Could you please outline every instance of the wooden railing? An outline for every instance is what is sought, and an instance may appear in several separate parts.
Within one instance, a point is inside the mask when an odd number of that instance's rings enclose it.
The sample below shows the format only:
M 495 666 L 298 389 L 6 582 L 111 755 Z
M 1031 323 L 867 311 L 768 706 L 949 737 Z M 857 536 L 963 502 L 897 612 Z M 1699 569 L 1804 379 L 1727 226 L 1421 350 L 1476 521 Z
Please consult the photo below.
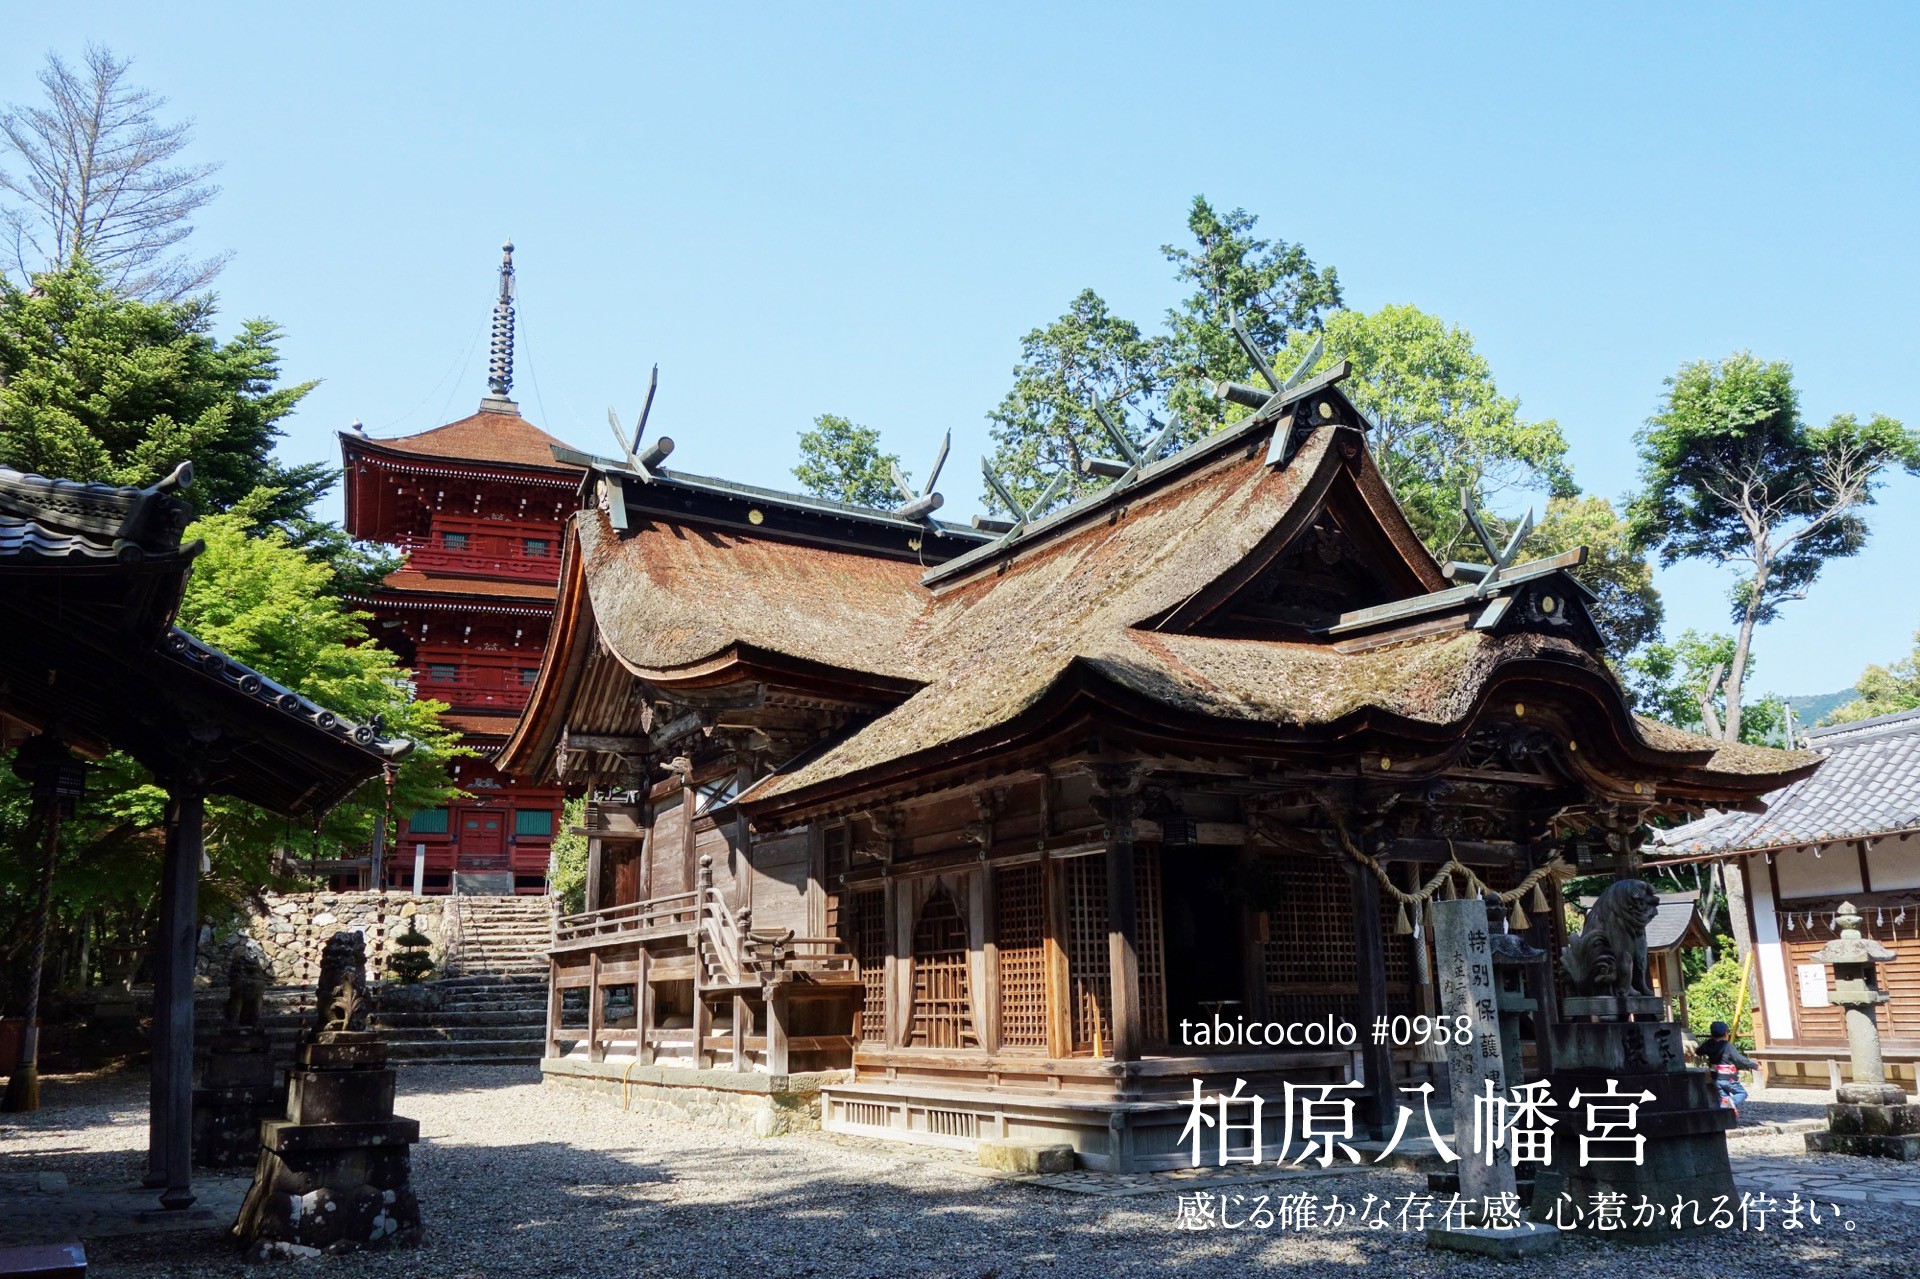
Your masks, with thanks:
M 543 552 L 528 552 L 525 538 L 470 533 L 464 542 L 448 543 L 442 535 L 403 539 L 396 545 L 407 555 L 409 566 L 418 570 L 441 575 L 504 578 L 551 583 L 557 580 L 559 560 L 557 536 L 546 540 L 548 548 Z
M 556 949 L 612 943 L 644 934 L 689 933 L 695 947 L 700 986 L 766 984 L 789 972 L 856 974 L 855 960 L 838 938 L 797 937 L 790 929 L 753 929 L 751 909 L 735 912 L 713 883 L 710 857 L 702 857 L 694 890 L 558 918 L 552 939 Z
M 690 891 L 563 917 L 557 920 L 554 937 L 556 947 L 597 939 L 612 939 L 640 932 L 677 929 L 692 930 L 700 918 L 699 893 Z

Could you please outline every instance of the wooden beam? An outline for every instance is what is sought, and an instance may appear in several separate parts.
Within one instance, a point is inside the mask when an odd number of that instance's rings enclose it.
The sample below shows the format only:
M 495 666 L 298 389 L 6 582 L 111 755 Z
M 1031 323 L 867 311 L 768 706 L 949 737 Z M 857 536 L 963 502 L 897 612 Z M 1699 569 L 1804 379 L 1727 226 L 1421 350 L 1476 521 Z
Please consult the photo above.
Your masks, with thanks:
M 204 851 L 205 796 L 198 789 L 171 788 L 161 890 L 160 952 L 165 955 L 164 980 L 156 984 L 154 1018 L 155 1038 L 150 1105 L 155 1119 L 149 1135 L 159 1139 L 158 1162 L 166 1185 L 159 1202 L 167 1210 L 185 1210 L 196 1201 L 191 1187 L 192 1075 L 194 1044 L 193 982 L 199 925 L 197 891 Z
M 596 1062 L 605 1061 L 605 1047 L 600 1040 L 604 1013 L 604 993 L 600 984 L 602 960 L 599 952 L 594 952 L 589 959 L 590 980 L 588 987 L 588 1022 L 587 1026 L 588 1060 Z
M 1111 1053 L 1115 1062 L 1137 1060 L 1141 1050 L 1141 1015 L 1139 981 L 1139 932 L 1135 845 L 1130 821 L 1118 821 L 1109 844 L 1107 857 L 1109 928 L 1110 998 L 1113 1020 Z
M 767 999 L 767 1031 L 766 1038 L 767 1070 L 770 1075 L 786 1075 L 790 1069 L 790 1048 L 789 987 L 784 983 L 770 989 Z
M 1343 863 L 1350 882 L 1352 932 L 1355 952 L 1356 1019 L 1363 1042 L 1361 1053 L 1366 1087 L 1357 1104 L 1356 1124 L 1365 1127 L 1376 1140 L 1389 1137 L 1397 1097 L 1390 1044 L 1374 1040 L 1371 1032 L 1377 1020 L 1388 1014 L 1379 886 L 1370 869 L 1350 860 Z
M 750 1015 L 746 998 L 743 994 L 736 993 L 732 1000 L 731 1046 L 732 1065 L 736 1072 L 750 1071 L 747 1046 L 748 1022 Z
M 543 1057 L 556 1058 L 560 1056 L 559 1041 L 562 1024 L 563 1000 L 558 961 L 549 959 L 549 993 L 546 1024 L 546 1036 Z
M 638 951 L 637 962 L 636 1004 L 637 1058 L 641 1065 L 653 1065 L 655 1060 L 655 1051 L 651 1038 L 657 1019 L 657 999 L 652 984 L 652 962 L 650 952 L 643 947 Z

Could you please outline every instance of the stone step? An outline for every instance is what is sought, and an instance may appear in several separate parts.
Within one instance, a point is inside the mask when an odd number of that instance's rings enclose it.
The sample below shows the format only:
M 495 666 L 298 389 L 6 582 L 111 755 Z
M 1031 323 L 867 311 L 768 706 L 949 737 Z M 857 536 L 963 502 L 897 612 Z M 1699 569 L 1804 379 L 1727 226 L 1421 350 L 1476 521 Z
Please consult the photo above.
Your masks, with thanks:
M 431 1042 L 459 1043 L 465 1045 L 488 1044 L 539 1040 L 544 1037 L 544 1025 L 521 1025 L 443 1027 L 439 1026 L 411 1026 L 397 1027 L 383 1034 L 383 1040 L 390 1048 L 397 1045 Z
M 418 1027 L 430 1027 L 456 1030 L 480 1027 L 544 1027 L 545 1006 L 536 1006 L 532 1008 L 517 1008 L 470 1010 L 441 1010 L 429 1012 L 413 1012 L 373 1013 L 369 1020 L 370 1027 L 378 1030 L 405 1034 Z
M 398 1061 L 493 1059 L 538 1060 L 544 1052 L 544 1041 L 537 1037 L 529 1040 L 506 1041 L 386 1040 L 389 1060 Z

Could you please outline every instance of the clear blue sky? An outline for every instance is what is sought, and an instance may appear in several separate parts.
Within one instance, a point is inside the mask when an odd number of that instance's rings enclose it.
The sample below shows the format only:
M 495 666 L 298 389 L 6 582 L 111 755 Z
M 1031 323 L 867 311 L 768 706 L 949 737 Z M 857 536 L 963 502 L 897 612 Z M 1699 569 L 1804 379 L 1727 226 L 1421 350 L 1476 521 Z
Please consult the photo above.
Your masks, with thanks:
M 919 470 L 950 427 L 949 512 L 972 510 L 987 410 L 1005 390 L 1020 336 L 1089 285 L 1146 325 L 1177 297 L 1158 245 L 1179 238 L 1194 193 L 1259 213 L 1262 227 L 1338 267 L 1353 306 L 1409 301 L 1468 327 L 1523 410 L 1564 424 L 1583 486 L 1616 498 L 1635 477 L 1631 438 L 1680 361 L 1748 348 L 1795 365 L 1808 416 L 1880 411 L 1920 423 L 1914 386 L 1919 22 L 1912 7 L 1314 5 L 826 7 L 491 5 L 86 5 L 16 8 L 0 48 L 0 99 L 31 98 L 41 56 L 103 39 L 198 124 L 198 155 L 223 162 L 224 193 L 202 220 L 198 247 L 237 253 L 219 284 L 225 321 L 265 314 L 285 326 L 288 376 L 324 379 L 289 427 L 290 457 L 337 458 L 334 431 L 359 417 L 376 436 L 412 432 L 470 412 L 483 390 L 486 326 L 500 239 L 517 241 L 521 299 L 518 397 L 529 416 L 578 445 L 608 451 L 607 405 L 631 419 L 655 360 L 663 381 L 654 421 L 678 441 L 677 466 L 786 485 L 796 431 L 827 410 L 873 425 Z M 1759 641 L 1759 686 L 1800 694 L 1845 687 L 1865 663 L 1899 657 L 1920 620 L 1918 479 L 1887 488 L 1866 553 L 1834 568 Z M 1725 627 L 1725 575 L 1688 567 L 1662 573 L 1670 627 Z

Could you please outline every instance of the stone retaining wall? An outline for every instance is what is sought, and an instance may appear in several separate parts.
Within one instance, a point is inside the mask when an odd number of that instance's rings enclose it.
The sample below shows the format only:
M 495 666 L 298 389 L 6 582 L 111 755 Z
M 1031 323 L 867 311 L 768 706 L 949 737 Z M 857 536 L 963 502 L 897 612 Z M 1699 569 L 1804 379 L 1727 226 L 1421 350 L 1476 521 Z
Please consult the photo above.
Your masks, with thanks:
M 317 980 L 319 960 L 328 939 L 337 932 L 358 930 L 365 936 L 370 980 L 389 977 L 388 961 L 399 949 L 392 940 L 415 926 L 434 943 L 428 952 L 441 972 L 449 947 L 448 926 L 447 897 L 421 897 L 391 892 L 262 893 L 251 901 L 246 915 L 226 927 L 202 929 L 196 975 L 197 984 L 223 986 L 233 950 L 249 941 L 258 945 L 273 969 L 275 984 L 310 986 Z
M 540 1065 L 545 1083 L 576 1087 L 610 1096 L 622 1109 L 771 1136 L 820 1128 L 822 1084 L 843 1083 L 851 1072 L 839 1071 L 770 1076 L 756 1072 L 633 1065 L 625 1061 L 594 1062 L 565 1057 L 544 1059 Z

